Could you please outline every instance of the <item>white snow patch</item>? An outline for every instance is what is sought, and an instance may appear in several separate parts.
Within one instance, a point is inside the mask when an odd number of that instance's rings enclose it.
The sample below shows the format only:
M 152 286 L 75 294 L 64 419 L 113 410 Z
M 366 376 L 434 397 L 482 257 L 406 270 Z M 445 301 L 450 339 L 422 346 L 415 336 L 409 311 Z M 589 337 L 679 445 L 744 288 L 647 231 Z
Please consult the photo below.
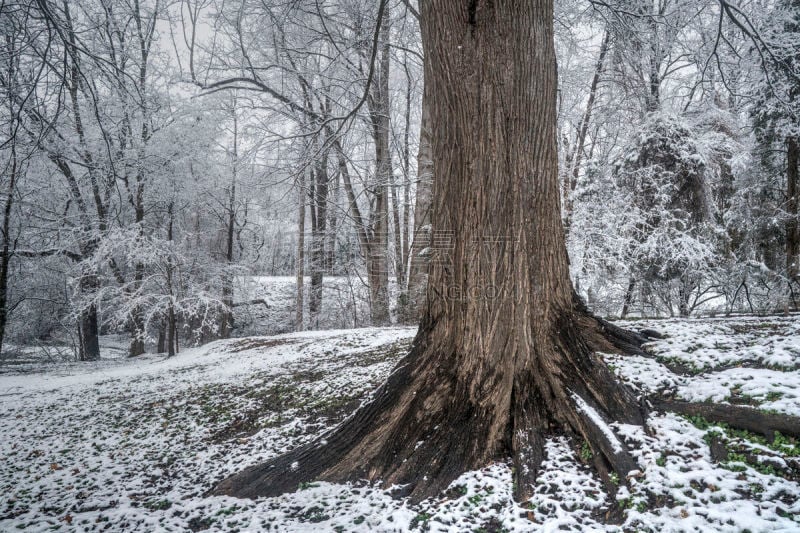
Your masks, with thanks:
M 614 453 L 619 453 L 623 451 L 623 448 L 610 426 L 606 423 L 598 412 L 593 408 L 582 398 L 577 394 L 571 391 L 571 395 L 578 409 L 586 414 L 592 421 L 603 433 L 611 445 Z

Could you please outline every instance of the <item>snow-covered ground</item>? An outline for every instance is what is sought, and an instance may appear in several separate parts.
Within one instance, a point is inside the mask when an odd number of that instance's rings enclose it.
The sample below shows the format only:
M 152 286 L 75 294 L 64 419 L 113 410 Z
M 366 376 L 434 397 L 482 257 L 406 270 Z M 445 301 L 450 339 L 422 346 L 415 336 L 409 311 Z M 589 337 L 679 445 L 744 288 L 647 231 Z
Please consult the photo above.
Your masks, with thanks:
M 440 497 L 414 506 L 377 488 L 312 483 L 289 495 L 256 501 L 203 496 L 221 478 L 309 440 L 345 417 L 387 374 L 415 335 L 411 328 L 372 328 L 231 339 L 188 350 L 171 359 L 150 355 L 133 360 L 110 357 L 98 363 L 46 365 L 0 375 L 0 531 L 411 531 L 732 531 L 800 531 L 800 446 L 782 436 L 770 443 L 760 437 L 669 414 L 652 414 L 647 435 L 641 428 L 615 425 L 616 435 L 631 446 L 643 473 L 615 496 L 625 511 L 620 526 L 606 523 L 611 500 L 588 465 L 587 448 L 559 435 L 547 442 L 547 456 L 533 499 L 523 506 L 513 502 L 510 466 L 501 462 L 462 476 Z M 736 318 L 732 319 L 633 321 L 626 326 L 657 329 L 668 336 L 648 346 L 657 358 L 607 356 L 618 374 L 638 387 L 652 391 L 666 389 L 688 399 L 735 402 L 800 415 L 800 318 Z M 726 446 L 728 458 L 713 460 L 708 445 L 713 440 Z

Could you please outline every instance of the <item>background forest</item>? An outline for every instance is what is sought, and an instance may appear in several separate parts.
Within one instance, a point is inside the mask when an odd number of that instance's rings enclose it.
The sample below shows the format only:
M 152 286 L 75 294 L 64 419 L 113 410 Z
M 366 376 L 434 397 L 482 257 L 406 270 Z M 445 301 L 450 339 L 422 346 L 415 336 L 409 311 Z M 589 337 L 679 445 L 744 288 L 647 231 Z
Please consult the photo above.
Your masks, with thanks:
M 417 8 L 407 1 L 319 0 L 225 2 L 221 0 L 0 0 L 0 150 L 2 221 L 0 260 L 0 351 L 5 357 L 36 346 L 59 358 L 99 359 L 101 337 L 132 357 L 148 351 L 168 353 L 217 338 L 298 330 L 416 322 L 424 290 L 430 250 L 448 248 L 448 238 L 431 231 L 429 210 L 433 172 Z M 797 0 L 713 1 L 665 0 L 557 1 L 555 20 L 559 83 L 559 147 L 563 216 L 574 284 L 595 314 L 611 316 L 666 316 L 742 312 L 772 313 L 796 310 L 799 300 L 800 243 L 797 190 L 800 153 L 800 4 Z

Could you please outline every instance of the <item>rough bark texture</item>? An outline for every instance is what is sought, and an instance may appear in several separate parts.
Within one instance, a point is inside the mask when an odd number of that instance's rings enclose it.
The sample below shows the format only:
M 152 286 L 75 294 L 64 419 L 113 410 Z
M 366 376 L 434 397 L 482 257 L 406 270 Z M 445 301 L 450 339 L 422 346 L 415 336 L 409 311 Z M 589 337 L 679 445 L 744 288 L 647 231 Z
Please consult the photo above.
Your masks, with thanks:
M 430 86 L 434 170 L 437 177 L 433 192 L 434 255 L 431 261 L 426 310 L 411 350 L 369 402 L 324 438 L 267 463 L 250 468 L 222 482 L 213 492 L 243 497 L 269 496 L 296 489 L 300 482 L 312 480 L 382 482 L 384 486 L 402 485 L 414 501 L 439 493 L 462 472 L 511 456 L 515 463 L 517 499 L 530 497 L 548 432 L 565 431 L 585 439 L 592 449 L 597 472 L 608 482 L 613 471 L 622 479 L 638 466 L 607 425 L 610 420 L 636 424 L 644 423 L 644 410 L 631 391 L 619 383 L 594 351 L 613 351 L 617 332 L 590 316 L 573 294 L 560 215 L 556 146 L 556 69 L 553 43 L 552 0 L 482 1 L 429 0 L 422 4 L 422 29 L 426 58 L 426 81 Z
M 7 195 L 3 211 L 2 232 L 2 248 L 0 252 L 0 355 L 2 352 L 3 344 L 8 316 L 8 283 L 10 264 L 13 252 L 11 241 L 11 221 L 12 209 L 15 196 L 15 187 L 18 174 L 16 144 L 12 141 L 10 152 L 10 162 L 7 167 L 8 171 L 8 180 Z
M 414 214 L 414 230 L 410 253 L 410 260 L 407 290 L 407 301 L 401 319 L 405 322 L 415 322 L 420 319 L 424 311 L 426 293 L 428 277 L 428 269 L 431 241 L 431 213 L 433 176 L 433 163 L 431 149 L 431 138 L 430 99 L 427 95 L 427 91 L 423 90 L 422 108 L 417 163 L 417 179 Z
M 304 300 L 305 253 L 305 207 L 306 203 L 305 196 L 305 178 L 304 173 L 300 173 L 297 184 L 298 192 L 298 238 L 296 254 L 296 291 L 295 314 L 295 331 L 302 331 L 304 328 L 303 312 Z
M 786 230 L 787 278 L 790 285 L 789 293 L 792 294 L 791 285 L 800 278 L 800 232 L 798 218 L 800 202 L 798 198 L 798 182 L 800 182 L 800 140 L 796 137 L 788 137 L 787 142 L 787 215 Z M 792 307 L 797 307 L 796 301 Z

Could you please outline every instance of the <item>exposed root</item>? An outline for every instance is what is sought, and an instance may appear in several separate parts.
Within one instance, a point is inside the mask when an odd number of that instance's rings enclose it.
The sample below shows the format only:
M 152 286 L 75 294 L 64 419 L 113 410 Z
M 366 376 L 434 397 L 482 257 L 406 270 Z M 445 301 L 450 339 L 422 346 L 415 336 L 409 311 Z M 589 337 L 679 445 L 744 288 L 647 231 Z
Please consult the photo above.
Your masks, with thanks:
M 544 412 L 542 399 L 531 395 L 525 401 L 513 402 L 515 409 L 513 416 L 512 440 L 514 476 L 514 497 L 516 501 L 521 502 L 526 501 L 532 497 L 539 470 L 544 458 L 545 433 L 549 430 L 546 413 Z
M 575 404 L 580 414 L 579 422 L 582 432 L 593 451 L 593 458 L 595 467 L 610 492 L 615 492 L 616 484 L 611 478 L 611 472 L 615 473 L 619 476 L 616 482 L 620 479 L 624 480 L 629 473 L 639 469 L 638 465 L 624 445 L 613 432 L 608 421 L 593 407 L 581 397 L 574 395 Z
M 273 496 L 296 490 L 304 482 L 316 481 L 377 483 L 414 503 L 442 492 L 463 472 L 478 469 L 498 460 L 513 459 L 514 498 L 521 503 L 533 497 L 548 435 L 566 432 L 590 447 L 592 464 L 611 496 L 639 466 L 622 440 L 614 433 L 612 422 L 644 426 L 650 406 L 614 376 L 596 352 L 645 353 L 640 346 L 648 339 L 578 310 L 569 311 L 551 323 L 552 333 L 543 332 L 544 342 L 530 342 L 528 352 L 513 343 L 495 359 L 469 359 L 453 350 L 451 340 L 429 323 L 422 326 L 411 349 L 380 388 L 356 412 L 317 441 L 223 480 L 211 493 L 250 498 Z M 657 397 L 649 399 L 655 408 L 705 418 L 772 437 L 774 431 L 800 438 L 800 418 L 740 406 L 696 403 Z M 605 517 L 609 522 L 623 519 L 624 509 L 612 505 Z
M 408 378 L 409 366 L 401 364 L 389 377 L 386 383 L 373 394 L 371 402 L 357 410 L 337 427 L 323 435 L 320 439 L 264 463 L 250 467 L 222 481 L 209 493 L 215 495 L 228 495 L 243 498 L 255 498 L 265 496 L 274 496 L 297 490 L 300 484 L 318 479 L 327 468 L 340 462 L 349 451 L 352 443 L 365 435 L 379 412 L 390 407 L 393 398 L 389 393 Z M 358 473 L 354 471 L 354 480 Z
M 641 346 L 648 341 L 648 337 L 642 334 L 621 328 L 602 318 L 595 317 L 596 320 L 604 337 L 618 350 L 625 354 L 650 356 Z
M 761 434 L 770 439 L 774 439 L 774 433 L 779 432 L 785 436 L 800 437 L 800 417 L 783 414 L 766 412 L 750 407 L 716 403 L 702 403 L 659 397 L 650 397 L 649 400 L 656 409 L 673 412 L 684 415 L 693 416 L 700 416 L 712 422 L 724 423 L 734 428 Z
M 643 425 L 647 410 L 628 387 L 618 381 L 594 352 L 596 345 L 609 351 L 612 341 L 589 315 L 571 312 L 554 322 L 550 346 L 536 346 L 520 370 L 510 372 L 506 365 L 479 369 L 483 377 L 476 380 L 459 368 L 459 355 L 446 351 L 431 333 L 431 328 L 421 327 L 412 349 L 372 398 L 341 424 L 315 442 L 223 480 L 211 493 L 250 498 L 275 495 L 296 490 L 301 483 L 317 480 L 336 482 L 379 482 L 386 488 L 401 486 L 399 493 L 416 502 L 441 492 L 463 472 L 484 467 L 493 461 L 513 457 L 516 499 L 523 502 L 531 497 L 543 458 L 546 435 L 563 430 L 585 440 L 592 449 L 593 463 L 610 493 L 638 465 L 608 425 L 612 421 Z
M 642 347 L 642 345 L 652 339 L 662 339 L 665 337 L 660 333 L 651 329 L 643 329 L 637 332 L 622 328 L 600 317 L 595 316 L 590 313 L 585 303 L 578 294 L 573 292 L 573 304 L 576 310 L 582 315 L 591 317 L 596 324 L 603 341 L 605 343 L 609 344 L 618 351 L 623 354 L 634 355 L 651 356 Z M 595 347 L 598 350 L 609 349 L 603 345 Z

